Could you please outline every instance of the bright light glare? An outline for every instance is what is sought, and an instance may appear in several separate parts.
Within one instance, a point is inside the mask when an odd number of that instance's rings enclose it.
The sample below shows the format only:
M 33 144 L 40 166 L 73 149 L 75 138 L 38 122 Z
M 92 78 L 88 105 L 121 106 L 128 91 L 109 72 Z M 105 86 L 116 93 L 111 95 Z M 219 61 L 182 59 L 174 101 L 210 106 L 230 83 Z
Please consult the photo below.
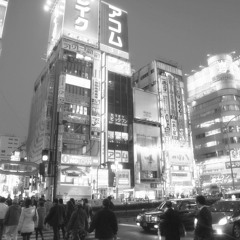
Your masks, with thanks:
M 52 3 L 52 1 L 51 0 L 47 0 L 46 4 L 49 5 L 53 4 Z
M 44 7 L 44 11 L 49 12 L 50 8 L 48 5 L 45 5 Z
M 228 223 L 227 217 L 225 217 L 221 219 L 218 224 L 220 225 L 224 225 Z

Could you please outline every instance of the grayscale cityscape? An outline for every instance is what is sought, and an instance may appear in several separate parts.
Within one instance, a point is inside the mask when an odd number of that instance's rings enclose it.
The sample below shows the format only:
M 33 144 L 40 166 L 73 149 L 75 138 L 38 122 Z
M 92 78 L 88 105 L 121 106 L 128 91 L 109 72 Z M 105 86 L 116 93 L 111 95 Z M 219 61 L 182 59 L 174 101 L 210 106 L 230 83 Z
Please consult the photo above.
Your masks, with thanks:
M 240 37 L 240 2 L 236 0 L 85 0 L 0 0 L 0 240 L 39 240 L 86 240 L 90 239 L 109 240 L 187 240 L 240 239 Z

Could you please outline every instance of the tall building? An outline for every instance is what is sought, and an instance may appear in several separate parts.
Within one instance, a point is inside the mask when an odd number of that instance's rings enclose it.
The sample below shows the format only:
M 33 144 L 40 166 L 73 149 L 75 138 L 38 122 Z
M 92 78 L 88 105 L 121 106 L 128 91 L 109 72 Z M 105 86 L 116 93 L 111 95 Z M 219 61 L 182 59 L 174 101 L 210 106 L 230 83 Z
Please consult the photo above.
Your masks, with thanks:
M 223 189 L 228 189 L 234 187 L 239 187 L 240 177 L 239 164 L 240 157 L 239 153 L 240 133 L 240 75 L 239 60 L 233 60 L 232 54 L 219 54 L 214 56 L 210 56 L 207 60 L 208 66 L 193 74 L 187 78 L 187 99 L 190 109 L 191 118 L 192 136 L 194 151 L 194 156 L 199 168 L 200 180 L 199 187 L 206 190 L 211 184 L 216 184 Z
M 0 161 L 5 160 L 5 161 L 8 160 L 8 161 L 12 159 L 11 158 L 13 154 L 14 150 L 15 151 L 19 149 L 17 148 L 21 146 L 21 139 L 19 137 L 13 136 L 9 136 L 1 135 L 0 138 Z
M 31 111 L 28 140 L 28 154 L 31 161 L 41 163 L 43 154 L 48 153 L 49 159 L 45 164 L 45 170 L 48 182 L 42 186 L 41 193 L 46 194 L 50 197 L 59 195 L 67 199 L 71 197 L 81 198 L 94 196 L 95 197 L 111 195 L 123 198 L 124 190 L 132 187 L 133 165 L 129 156 L 133 154 L 129 142 L 129 126 L 132 122 L 131 68 L 129 61 L 128 45 L 127 12 L 109 4 L 98 0 L 94 1 L 57 0 L 52 7 L 52 11 L 46 65 L 35 83 Z
M 1 56 L 2 46 L 2 40 L 4 27 L 5 21 L 8 5 L 8 0 L 0 0 L 0 54 Z
M 139 194 L 154 195 L 158 197 L 164 195 L 176 195 L 181 194 L 188 195 L 192 193 L 193 185 L 193 157 L 189 129 L 189 120 L 186 105 L 184 90 L 184 84 L 182 74 L 182 70 L 173 61 L 159 60 L 155 60 L 134 73 L 132 80 L 133 86 L 141 89 L 146 92 L 155 93 L 157 98 L 151 94 L 147 96 L 140 92 L 134 95 L 134 153 L 135 169 L 139 171 L 135 176 L 137 183 L 137 188 Z M 153 169 L 150 165 L 154 165 Z

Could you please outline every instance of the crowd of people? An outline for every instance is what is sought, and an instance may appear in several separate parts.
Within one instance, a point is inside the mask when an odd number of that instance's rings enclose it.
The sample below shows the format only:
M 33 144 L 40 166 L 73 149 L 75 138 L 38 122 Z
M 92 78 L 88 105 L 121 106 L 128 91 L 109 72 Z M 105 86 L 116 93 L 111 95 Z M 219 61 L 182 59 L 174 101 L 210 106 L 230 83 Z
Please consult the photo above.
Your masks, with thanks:
M 95 231 L 95 237 L 98 239 L 116 239 L 116 236 L 118 229 L 117 219 L 115 213 L 112 211 L 114 206 L 110 196 L 102 201 L 102 208 L 94 214 L 90 205 L 87 199 L 76 200 L 72 198 L 65 204 L 63 203 L 63 199 L 54 199 L 53 202 L 46 200 L 43 195 L 40 199 L 36 200 L 35 197 L 29 198 L 22 200 L 15 198 L 12 200 L 0 196 L 0 240 L 2 240 L 4 233 L 7 240 L 18 240 L 18 234 L 21 234 L 23 240 L 29 240 L 31 235 L 35 231 L 36 240 L 40 236 L 42 240 L 44 240 L 44 229 L 53 229 L 53 239 L 58 240 L 62 239 L 67 240 L 71 238 L 73 240 L 84 240 L 88 233 Z

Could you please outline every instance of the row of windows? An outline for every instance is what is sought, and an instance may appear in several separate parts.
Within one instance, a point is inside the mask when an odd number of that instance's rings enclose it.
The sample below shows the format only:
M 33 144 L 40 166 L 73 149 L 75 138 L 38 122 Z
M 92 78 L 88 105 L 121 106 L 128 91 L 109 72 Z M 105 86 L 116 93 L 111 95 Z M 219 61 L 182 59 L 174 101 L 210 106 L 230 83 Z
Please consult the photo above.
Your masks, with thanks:
M 221 96 L 212 100 L 198 105 L 193 107 L 192 108 L 193 111 L 204 109 L 209 106 L 213 104 L 220 103 L 220 102 L 235 101 L 239 101 L 240 103 L 240 98 L 239 96 L 231 95 L 227 95 L 225 96 Z
M 79 155 L 90 155 L 88 154 L 87 153 L 87 147 L 82 145 L 76 144 L 65 144 L 64 142 L 62 150 L 63 154 Z
M 88 97 L 90 97 L 91 92 L 90 89 L 88 89 L 72 85 L 68 84 L 66 84 L 65 89 L 66 92 L 73 94 L 80 95 Z
M 64 61 L 63 66 L 63 71 L 67 73 L 91 80 L 92 78 L 93 67 L 93 63 L 92 62 L 88 62 L 83 60 L 72 58 L 67 58 L 67 61 Z
M 196 139 L 199 139 L 214 135 L 221 133 L 221 129 L 219 127 L 218 129 L 214 129 L 214 130 L 203 133 L 196 135 Z
M 90 115 L 90 109 L 89 107 L 85 107 L 77 104 L 65 103 L 64 106 L 64 111 L 67 112 L 73 113 L 76 114 L 86 115 Z
M 64 132 L 72 133 L 85 134 L 89 134 L 89 126 L 87 126 L 82 124 L 76 123 L 69 123 L 69 122 L 65 124 L 64 127 Z
M 115 143 L 124 144 L 128 144 L 128 133 L 122 132 L 118 132 L 108 131 L 108 142 Z

